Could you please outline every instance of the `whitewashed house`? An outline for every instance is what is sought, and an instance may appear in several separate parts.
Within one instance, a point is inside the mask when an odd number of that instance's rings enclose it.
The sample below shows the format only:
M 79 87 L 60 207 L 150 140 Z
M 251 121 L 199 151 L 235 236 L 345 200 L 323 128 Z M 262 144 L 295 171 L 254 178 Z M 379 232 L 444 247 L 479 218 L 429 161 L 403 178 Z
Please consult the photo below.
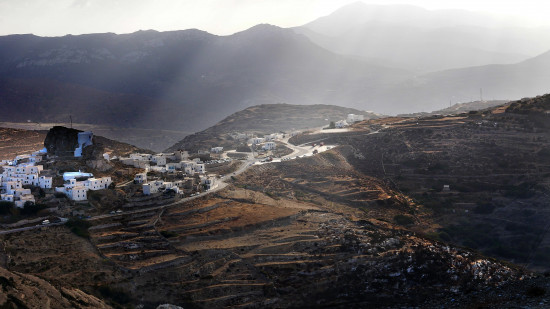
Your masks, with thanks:
M 138 184 L 141 183 L 146 183 L 147 181 L 147 173 L 139 173 L 135 175 L 134 179 L 134 183 Z
M 363 115 L 349 114 L 347 116 L 347 122 L 351 124 L 356 123 L 354 122 L 359 122 L 364 120 L 364 116 Z
M 180 150 L 178 150 L 174 152 L 174 153 L 176 160 L 181 161 L 185 161 L 189 159 L 189 156 L 188 151 Z
M 254 137 L 256 138 L 251 138 L 249 141 L 250 144 L 255 145 L 260 144 L 266 141 L 265 140 L 264 138 Z
M 40 176 L 38 180 L 38 185 L 39 187 L 44 189 L 48 189 L 52 188 L 52 177 L 42 176 Z
M 0 200 L 5 201 L 14 202 L 15 200 L 14 196 L 11 194 L 7 194 L 7 193 L 5 194 L 0 194 Z
M 223 147 L 214 147 L 212 148 L 211 148 L 210 152 L 212 153 L 216 153 L 216 154 L 224 152 L 223 151 Z
M 215 176 L 201 176 L 201 183 L 204 187 L 205 190 L 210 190 L 216 187 L 217 187 L 217 180 Z
M 75 201 L 80 201 L 87 200 L 86 192 L 89 190 L 96 190 L 107 189 L 112 182 L 111 177 L 107 177 L 95 178 L 92 173 L 72 172 L 66 172 L 63 176 L 65 183 L 63 187 L 59 187 L 55 188 L 55 192 L 61 192 L 67 195 L 71 199 Z M 85 190 L 83 195 L 82 190 Z
M 195 164 L 194 169 L 195 173 L 204 174 L 206 171 L 205 164 Z
M 79 132 L 78 135 L 78 146 L 75 150 L 74 153 L 74 157 L 81 157 L 84 148 L 93 144 L 92 140 L 93 136 L 93 132 Z
M 167 159 L 165 155 L 163 154 L 158 154 L 160 155 L 155 155 L 153 156 L 151 161 L 155 163 L 156 163 L 157 166 L 165 166 L 167 162 Z
M 271 133 L 273 134 L 265 135 L 264 138 L 266 141 L 273 141 L 277 140 L 281 138 L 281 135 L 277 133 Z
M 166 168 L 167 172 L 174 172 L 180 169 L 181 169 L 181 162 L 177 162 L 179 163 L 168 163 L 166 164 Z
M 88 178 L 87 183 L 89 190 L 96 190 L 107 189 L 108 187 L 112 182 L 111 177 L 104 177 L 100 178 Z
M 63 175 L 63 180 L 66 181 L 73 179 L 80 178 L 88 178 L 93 177 L 93 174 L 91 173 L 85 173 L 78 171 L 80 172 L 65 172 Z
M 34 197 L 33 195 L 29 193 L 30 194 L 25 194 L 20 196 L 18 200 L 17 198 L 14 202 L 16 207 L 21 208 L 23 208 L 26 202 L 30 202 L 34 204 L 36 202 Z
M 340 120 L 335 123 L 335 127 L 338 128 L 344 128 L 348 126 L 349 126 L 348 122 L 345 121 L 347 120 Z
M 58 191 L 58 192 L 62 192 L 66 194 L 68 198 L 74 201 L 86 201 L 87 199 L 87 191 L 88 191 L 86 187 L 78 186 L 77 187 L 69 188 L 65 188 L 61 187 L 62 191 Z M 56 188 L 56 192 L 57 190 L 59 188 Z
M 276 143 L 274 142 L 266 142 L 262 147 L 263 150 L 272 150 L 276 149 Z
M 164 186 L 164 182 L 161 180 L 156 180 L 152 182 L 144 183 L 142 186 L 143 194 L 146 195 L 155 194 L 153 193 L 158 193 L 160 188 Z

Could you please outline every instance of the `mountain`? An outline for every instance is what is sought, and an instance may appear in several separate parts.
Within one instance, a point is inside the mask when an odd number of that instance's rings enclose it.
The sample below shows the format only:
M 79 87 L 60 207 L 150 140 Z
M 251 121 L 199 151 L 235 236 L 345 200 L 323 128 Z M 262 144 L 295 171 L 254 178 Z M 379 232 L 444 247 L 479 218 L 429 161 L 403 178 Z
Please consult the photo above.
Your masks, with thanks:
M 336 55 L 319 47 L 291 30 L 268 25 L 259 25 L 245 31 L 223 37 L 196 30 L 166 32 L 144 31 L 124 35 L 96 34 L 47 38 L 30 35 L 16 35 L 0 37 L 0 73 L 4 80 L 0 85 L 0 107 L 9 111 L 0 118 L 40 121 L 64 121 L 72 114 L 73 122 L 113 125 L 121 127 L 156 128 L 192 131 L 203 129 L 232 113 L 252 105 L 281 102 L 299 104 L 331 103 L 366 108 L 365 93 L 375 90 L 380 85 L 401 80 L 411 75 L 401 70 L 391 69 Z
M 437 72 L 415 77 L 387 91 L 381 98 L 385 98 L 387 103 L 391 103 L 392 108 L 402 110 L 407 109 L 411 112 L 418 111 L 419 105 L 425 110 L 437 110 L 448 104 L 449 100 L 467 102 L 480 96 L 480 88 L 483 98 L 498 99 L 518 99 L 524 97 L 533 96 L 550 91 L 550 51 L 538 56 L 516 64 L 504 65 L 490 65 Z M 379 112 L 388 112 L 386 109 Z
M 397 117 L 421 117 L 443 115 L 455 115 L 465 113 L 472 111 L 478 111 L 492 108 L 498 106 L 503 105 L 509 102 L 508 100 L 493 100 L 487 101 L 477 101 L 453 104 L 453 105 L 442 109 L 429 112 L 423 112 L 408 114 L 402 114 Z
M 217 36 L 196 29 L 166 32 L 144 31 L 120 35 L 108 33 L 58 37 L 39 37 L 32 35 L 14 35 L 0 37 L 0 106 L 0 121 L 68 123 L 71 118 L 74 123 L 98 125 L 109 127 L 179 131 L 171 139 L 159 144 L 151 141 L 152 133 L 139 130 L 136 134 L 145 134 L 141 145 L 162 149 L 187 132 L 201 131 L 235 112 L 254 105 L 284 103 L 305 105 L 328 104 L 392 114 L 436 110 L 448 105 L 449 100 L 456 102 L 471 101 L 479 96 L 479 89 L 483 88 L 483 96 L 492 99 L 514 99 L 547 92 L 549 63 L 548 53 L 513 64 L 503 65 L 487 65 L 440 71 L 425 74 L 398 68 L 417 70 L 414 66 L 434 65 L 431 69 L 478 64 L 516 61 L 527 56 L 496 60 L 496 53 L 517 54 L 549 48 L 545 34 L 537 37 L 518 28 L 511 28 L 504 34 L 498 20 L 485 19 L 475 14 L 451 11 L 430 11 L 408 6 L 371 6 L 355 4 L 298 29 L 285 29 L 263 24 L 229 36 Z M 367 44 L 366 50 L 375 54 L 339 55 L 313 43 L 312 32 L 330 40 L 335 33 L 356 45 Z M 496 24 L 495 29 L 486 28 L 488 22 Z M 497 46 L 491 51 L 487 46 Z
M 549 132 L 550 94 L 507 103 L 501 106 L 454 116 L 433 115 L 428 117 L 408 118 L 385 118 L 366 121 L 354 126 L 354 131 L 334 133 L 328 136 L 321 134 L 305 134 L 292 137 L 289 142 L 296 144 L 308 143 L 324 138 L 325 143 L 342 145 L 336 149 L 343 154 L 355 170 L 369 176 L 387 180 L 410 198 L 415 210 L 411 212 L 420 222 L 410 224 L 410 228 L 418 232 L 446 242 L 471 248 L 490 256 L 518 263 L 534 271 L 547 272 L 550 268 L 550 235 L 547 228 L 550 217 L 547 211 L 550 187 L 550 169 L 547 163 L 550 157 Z M 376 134 L 364 134 L 359 138 L 360 131 L 367 132 L 378 130 Z M 311 186 L 319 191 L 320 181 Z
M 301 105 L 279 104 L 266 104 L 251 107 L 235 113 L 229 116 L 215 125 L 205 130 L 187 136 L 166 150 L 173 151 L 180 149 L 190 150 L 194 152 L 200 149 L 209 149 L 213 147 L 221 146 L 226 148 L 231 147 L 234 149 L 243 142 L 235 139 L 231 136 L 237 133 L 247 133 L 261 135 L 310 128 L 326 126 L 332 121 L 345 120 L 348 114 L 353 114 L 364 115 L 365 119 L 379 118 L 379 115 L 350 108 L 331 105 Z
M 550 39 L 547 35 L 549 28 L 523 28 L 508 20 L 496 18 L 487 14 L 456 10 L 430 10 L 408 5 L 369 5 L 359 2 L 344 7 L 327 16 L 322 17 L 303 26 L 295 28 L 295 32 L 303 34 L 319 45 L 336 53 L 361 57 L 368 60 L 378 60 L 380 64 L 411 70 L 421 73 L 479 65 L 515 63 L 550 49 Z

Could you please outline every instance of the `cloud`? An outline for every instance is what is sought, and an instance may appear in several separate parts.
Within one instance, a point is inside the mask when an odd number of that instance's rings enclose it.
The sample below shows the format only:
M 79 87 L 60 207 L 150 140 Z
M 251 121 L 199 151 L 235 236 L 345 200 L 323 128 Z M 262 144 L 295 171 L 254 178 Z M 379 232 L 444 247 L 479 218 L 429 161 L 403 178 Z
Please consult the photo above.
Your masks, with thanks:
M 73 8 L 80 8 L 89 7 L 90 5 L 90 0 L 74 0 L 71 5 L 70 7 Z

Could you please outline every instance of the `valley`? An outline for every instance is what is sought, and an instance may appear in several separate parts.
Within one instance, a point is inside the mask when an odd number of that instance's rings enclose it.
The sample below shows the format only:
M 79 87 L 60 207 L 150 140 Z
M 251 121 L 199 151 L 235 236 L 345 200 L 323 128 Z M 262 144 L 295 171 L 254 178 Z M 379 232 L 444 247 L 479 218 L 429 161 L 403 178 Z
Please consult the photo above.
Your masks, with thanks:
M 167 309 L 222 308 L 450 308 L 550 308 L 550 29 L 547 15 L 550 5 L 539 1 L 509 2 L 434 2 L 403 0 L 401 5 L 379 1 L 175 1 L 46 1 L 0 2 L 0 112 L 0 309 L 59 308 Z
M 119 205 L 105 192 L 84 205 L 59 209 L 79 209 L 91 215 L 80 238 L 65 226 L 46 226 L 1 235 L 6 270 L 37 276 L 56 286 L 75 288 L 106 301 L 111 306 L 141 305 L 148 309 L 167 302 L 193 308 L 306 306 L 312 303 L 328 307 L 363 306 L 398 307 L 406 305 L 434 308 L 460 300 L 457 304 L 505 306 L 512 304 L 547 304 L 547 296 L 533 296 L 531 288 L 545 290 L 550 282 L 532 271 L 546 272 L 546 178 L 549 174 L 545 150 L 548 146 L 545 117 L 548 95 L 489 109 L 447 116 L 434 115 L 422 118 L 393 117 L 363 120 L 346 129 L 326 130 L 305 130 L 283 139 L 292 152 L 270 162 L 247 155 L 237 168 L 221 178 L 222 182 L 215 189 L 185 198 L 163 194 L 141 196 L 137 185 L 121 180 L 117 195 L 126 192 Z M 252 110 L 244 114 L 248 119 L 263 118 L 263 112 L 255 115 Z M 110 142 L 109 147 L 119 152 L 127 147 Z M 320 142 L 331 145 L 316 153 Z M 229 123 L 243 121 L 240 115 L 235 115 Z M 494 256 L 516 263 L 499 262 Z M 25 250 L 13 250 L 24 243 Z

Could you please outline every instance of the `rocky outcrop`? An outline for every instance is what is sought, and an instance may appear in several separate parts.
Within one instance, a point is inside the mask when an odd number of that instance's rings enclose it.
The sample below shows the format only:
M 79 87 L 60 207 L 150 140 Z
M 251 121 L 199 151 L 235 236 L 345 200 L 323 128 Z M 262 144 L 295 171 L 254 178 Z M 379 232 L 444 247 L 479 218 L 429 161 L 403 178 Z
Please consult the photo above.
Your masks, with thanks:
M 74 156 L 74 151 L 78 146 L 78 133 L 83 131 L 70 128 L 59 126 L 55 126 L 50 129 L 44 141 L 44 145 L 50 155 L 65 156 Z
M 112 308 L 101 300 L 78 289 L 61 287 L 55 287 L 46 281 L 35 276 L 19 273 L 9 271 L 0 267 L 0 284 L 1 288 L 0 297 L 0 307 L 3 308 Z

